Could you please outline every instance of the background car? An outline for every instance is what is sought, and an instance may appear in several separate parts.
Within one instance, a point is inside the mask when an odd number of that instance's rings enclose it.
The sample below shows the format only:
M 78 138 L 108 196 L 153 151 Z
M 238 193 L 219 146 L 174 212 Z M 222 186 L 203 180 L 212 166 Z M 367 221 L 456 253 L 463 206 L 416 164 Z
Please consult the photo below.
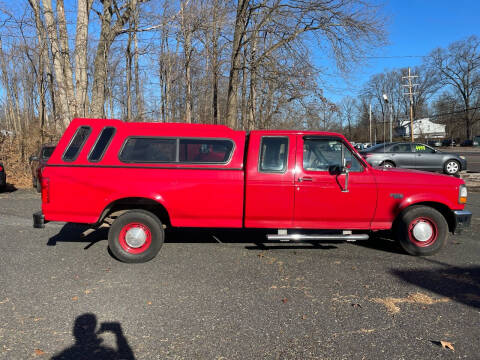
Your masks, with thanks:
M 41 173 L 51 155 L 55 149 L 55 145 L 51 144 L 44 144 L 40 149 L 37 154 L 32 155 L 29 159 L 30 163 L 32 178 L 32 183 L 33 187 L 37 189 L 37 191 L 41 192 L 41 185 L 40 183 Z
M 428 145 L 436 147 L 441 147 L 442 145 L 442 141 L 438 139 L 436 140 L 429 140 L 427 143 Z
M 3 165 L 4 164 L 0 162 L 0 191 L 4 191 L 6 187 L 6 174 L 5 169 Z
M 454 153 L 442 152 L 422 143 L 392 143 L 380 144 L 360 152 L 367 162 L 374 166 L 381 166 L 389 168 L 393 167 L 397 167 L 424 170 L 433 171 L 442 171 L 447 174 L 452 175 L 456 175 L 459 171 L 467 169 L 467 163 L 465 157 Z
M 455 140 L 453 139 L 444 139 L 442 142 L 442 146 L 456 146 L 457 144 Z
M 473 140 L 464 140 L 461 144 L 461 146 L 477 146 L 479 145 L 477 141 Z

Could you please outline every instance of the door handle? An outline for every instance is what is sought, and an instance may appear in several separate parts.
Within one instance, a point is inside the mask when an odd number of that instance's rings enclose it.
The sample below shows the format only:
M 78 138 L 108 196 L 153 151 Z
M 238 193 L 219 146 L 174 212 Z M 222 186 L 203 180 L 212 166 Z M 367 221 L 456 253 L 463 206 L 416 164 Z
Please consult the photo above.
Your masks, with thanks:
M 305 177 L 301 178 L 298 178 L 298 182 L 311 182 L 314 180 L 310 177 Z

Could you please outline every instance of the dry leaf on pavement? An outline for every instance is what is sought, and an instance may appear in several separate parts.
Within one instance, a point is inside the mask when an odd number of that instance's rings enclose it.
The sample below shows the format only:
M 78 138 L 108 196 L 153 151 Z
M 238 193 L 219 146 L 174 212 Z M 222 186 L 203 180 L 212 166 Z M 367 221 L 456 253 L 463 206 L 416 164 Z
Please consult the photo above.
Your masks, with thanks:
M 440 343 L 442 347 L 443 348 L 447 348 L 453 351 L 455 350 L 452 343 L 445 341 L 440 341 Z

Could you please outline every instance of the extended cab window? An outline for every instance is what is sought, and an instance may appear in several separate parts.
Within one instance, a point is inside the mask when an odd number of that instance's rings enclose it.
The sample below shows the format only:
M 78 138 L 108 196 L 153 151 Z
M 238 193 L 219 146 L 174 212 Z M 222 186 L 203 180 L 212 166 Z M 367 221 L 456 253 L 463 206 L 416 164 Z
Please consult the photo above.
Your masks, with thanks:
M 217 139 L 198 139 L 184 138 L 179 141 L 180 150 L 179 148 L 179 162 L 196 163 L 225 163 L 229 160 L 233 147 L 233 142 L 229 140 Z
M 341 140 L 314 138 L 304 138 L 303 161 L 303 167 L 305 170 L 316 171 L 329 171 L 335 167 L 339 167 L 343 166 L 342 162 L 342 158 L 346 161 L 350 161 L 352 164 L 350 171 L 355 172 L 363 171 L 363 167 L 349 149 L 345 146 Z
M 288 137 L 263 137 L 261 141 L 259 168 L 260 172 L 285 172 L 287 166 L 288 146 Z
M 105 127 L 102 131 L 97 140 L 88 158 L 89 161 L 95 162 L 101 160 L 106 150 L 112 139 L 115 132 L 115 127 Z
M 90 135 L 91 129 L 89 126 L 80 126 L 77 130 L 65 152 L 63 156 L 63 161 L 74 161 L 78 156 L 89 135 Z
M 132 137 L 127 140 L 120 154 L 120 160 L 126 162 L 143 162 L 166 163 L 170 162 L 183 163 L 226 163 L 230 158 L 233 148 L 233 141 L 222 139 L 172 138 L 160 138 Z
M 147 162 L 176 162 L 176 154 L 177 140 L 174 138 L 150 138 L 140 137 L 136 138 L 128 138 L 120 154 L 120 160 L 126 162 L 138 162 L 142 163 Z

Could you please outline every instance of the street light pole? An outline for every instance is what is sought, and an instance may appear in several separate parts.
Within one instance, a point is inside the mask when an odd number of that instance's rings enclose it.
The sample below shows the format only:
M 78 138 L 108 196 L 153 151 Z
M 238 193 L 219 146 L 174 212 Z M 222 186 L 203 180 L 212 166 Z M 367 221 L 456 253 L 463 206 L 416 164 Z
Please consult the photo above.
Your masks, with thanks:
M 388 111 L 388 104 L 389 102 L 387 94 L 383 94 L 383 98 L 385 102 L 386 106 L 386 110 Z M 383 141 L 386 142 L 385 139 L 385 116 L 383 113 Z M 392 142 L 391 125 L 390 123 L 390 142 Z M 390 112 L 390 116 L 391 118 L 391 114 Z
M 390 142 L 392 142 L 392 135 L 393 113 L 393 104 L 391 104 L 390 109 Z

